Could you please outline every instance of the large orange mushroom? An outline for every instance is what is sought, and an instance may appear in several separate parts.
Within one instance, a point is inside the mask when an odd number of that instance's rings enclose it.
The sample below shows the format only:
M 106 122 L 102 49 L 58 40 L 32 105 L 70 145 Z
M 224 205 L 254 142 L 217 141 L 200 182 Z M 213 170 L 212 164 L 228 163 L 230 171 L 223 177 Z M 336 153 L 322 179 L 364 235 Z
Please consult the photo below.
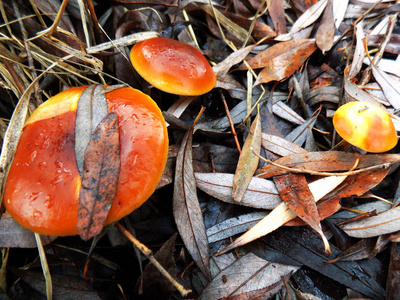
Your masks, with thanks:
M 75 124 L 78 100 L 86 87 L 70 88 L 54 96 L 39 107 L 26 122 L 6 181 L 3 197 L 3 201 L 8 212 L 19 224 L 37 233 L 60 236 L 75 235 L 79 233 L 76 227 L 81 181 L 75 157 Z M 108 111 L 117 114 L 120 145 L 120 167 L 116 193 L 105 222 L 109 224 L 129 214 L 147 200 L 154 191 L 162 175 L 167 158 L 168 148 L 168 140 L 166 126 L 160 110 L 154 101 L 148 96 L 137 90 L 130 88 L 118 88 L 106 93 Z
M 366 151 L 376 153 L 385 152 L 396 146 L 397 142 L 397 134 L 393 123 L 390 116 L 386 111 L 375 105 L 365 102 L 357 101 L 345 104 L 338 108 L 333 117 L 333 123 L 335 128 L 338 133 L 344 140 L 353 145 Z
M 174 94 L 191 96 L 195 96 L 207 93 L 216 85 L 216 75 L 208 62 L 199 50 L 185 43 L 165 37 L 154 37 L 138 43 L 131 49 L 130 58 L 133 66 L 142 77 L 153 86 L 163 91 Z

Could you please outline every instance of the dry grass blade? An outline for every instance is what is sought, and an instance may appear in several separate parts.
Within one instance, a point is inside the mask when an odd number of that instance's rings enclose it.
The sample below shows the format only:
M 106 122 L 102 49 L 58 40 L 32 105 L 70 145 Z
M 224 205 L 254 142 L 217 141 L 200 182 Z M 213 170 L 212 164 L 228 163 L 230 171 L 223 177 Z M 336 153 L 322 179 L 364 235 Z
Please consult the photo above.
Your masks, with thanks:
M 51 276 L 45 253 L 40 236 L 39 234 L 35 233 L 34 232 L 35 239 L 36 241 L 39 254 L 44 277 L 45 277 L 47 299 L 50 300 L 52 299 L 53 290 Z

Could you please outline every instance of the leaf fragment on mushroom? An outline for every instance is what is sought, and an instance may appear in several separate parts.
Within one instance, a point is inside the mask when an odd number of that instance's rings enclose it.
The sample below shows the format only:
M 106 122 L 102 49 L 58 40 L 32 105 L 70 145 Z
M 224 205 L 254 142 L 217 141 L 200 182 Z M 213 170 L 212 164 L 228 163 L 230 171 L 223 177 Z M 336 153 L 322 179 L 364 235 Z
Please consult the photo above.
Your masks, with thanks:
M 81 179 L 81 186 L 79 196 L 78 218 L 76 227 L 79 229 L 82 239 L 87 240 L 101 232 L 116 192 L 120 166 L 120 155 L 118 123 L 118 116 L 114 113 L 109 113 L 99 124 L 93 134 L 86 148 L 85 153 L 83 169 L 83 176 Z

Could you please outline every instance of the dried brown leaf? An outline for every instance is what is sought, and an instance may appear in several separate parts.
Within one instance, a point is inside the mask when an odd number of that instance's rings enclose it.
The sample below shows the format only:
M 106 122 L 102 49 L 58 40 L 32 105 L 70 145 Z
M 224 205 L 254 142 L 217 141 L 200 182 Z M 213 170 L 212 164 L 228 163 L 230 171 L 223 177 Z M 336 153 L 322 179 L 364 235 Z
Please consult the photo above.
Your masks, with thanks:
M 282 202 L 264 218 L 248 231 L 237 239 L 222 251 L 219 253 L 222 254 L 239 246 L 242 246 L 275 230 L 287 222 L 295 218 L 296 214 L 289 209 L 286 203 Z M 316 202 L 328 193 L 337 187 L 347 176 L 330 176 L 325 178 L 320 179 L 309 184 L 309 188 Z
M 12 217 L 4 217 L 0 221 L 0 248 L 36 248 L 37 246 L 33 232 L 19 225 Z M 49 236 L 41 235 L 42 244 L 45 245 L 50 243 L 58 237 L 54 236 Z
M 346 101 L 346 102 L 355 101 L 362 101 L 377 105 L 382 107 L 377 99 L 350 81 L 349 77 L 349 73 L 351 66 L 352 65 L 345 67 L 344 74 L 344 88 L 345 94 L 344 94 Z
M 176 160 L 176 164 L 174 188 L 173 199 L 173 213 L 176 224 L 181 237 L 187 249 L 195 262 L 206 277 L 210 279 L 209 248 L 204 221 L 200 206 L 196 192 L 196 181 L 193 169 L 192 138 L 194 127 L 194 123 L 183 139 Z
M 103 86 L 99 85 L 91 85 L 82 92 L 79 99 L 77 108 L 75 126 L 75 156 L 80 176 L 83 177 L 83 167 L 86 148 L 91 138 L 91 136 L 95 131 L 97 127 L 103 119 L 108 113 L 107 101 L 105 95 Z
M 400 159 L 400 154 L 372 154 L 360 155 L 352 153 L 348 153 L 339 151 L 328 151 L 324 152 L 311 152 L 291 155 L 280 158 L 273 162 L 286 167 L 322 172 L 328 172 L 347 171 L 353 168 L 359 158 L 356 170 L 359 169 L 382 165 L 388 166 L 399 161 Z M 256 173 L 259 177 L 266 178 L 288 173 L 289 171 L 273 165 L 267 165 L 258 169 Z
M 298 267 L 284 265 L 277 263 L 272 263 L 261 258 L 252 253 L 249 253 L 242 257 L 218 274 L 207 286 L 203 291 L 199 299 L 230 299 L 241 296 L 247 299 L 251 299 L 251 293 L 261 289 L 264 295 L 262 296 L 267 298 L 277 292 L 283 285 L 282 276 L 285 276 L 295 271 Z
M 232 53 L 222 61 L 217 64 L 218 65 L 212 66 L 214 71 L 217 76 L 228 73 L 228 72 L 232 67 L 233 66 L 243 61 L 248 54 L 254 49 L 255 45 L 251 45 L 237 50 Z
M 260 73 L 254 85 L 261 83 L 267 83 L 273 81 L 279 81 L 287 78 L 300 68 L 306 60 L 317 48 L 315 41 L 307 39 L 303 39 L 299 40 L 295 40 L 279 43 L 272 46 L 266 50 L 247 60 L 249 64 L 253 69 L 264 68 Z M 240 69 L 245 69 L 245 66 L 240 66 Z
M 98 125 L 89 142 L 85 150 L 83 170 L 83 176 L 81 179 L 81 186 L 79 196 L 79 202 L 77 223 L 76 227 L 79 231 L 81 238 L 87 240 L 101 232 L 116 192 L 120 166 L 120 158 L 118 116 L 114 113 L 109 113 Z
M 399 80 L 392 77 L 381 70 L 371 61 L 370 65 L 372 68 L 372 72 L 375 78 L 381 87 L 386 98 L 389 102 L 395 109 L 396 110 L 400 109 L 400 90 L 399 88 L 400 82 Z
M 391 251 L 389 267 L 387 280 L 386 283 L 386 287 L 387 297 L 386 299 L 390 300 L 399 299 L 400 297 L 400 278 L 399 274 L 400 266 L 400 245 L 397 243 L 392 243 L 391 246 Z
M 324 53 L 332 48 L 334 40 L 335 28 L 334 18 L 333 11 L 333 0 L 328 0 L 323 14 L 321 19 L 321 23 L 318 28 L 316 35 L 316 43 L 319 49 Z
M 400 207 L 396 207 L 388 210 L 377 215 L 347 224 L 343 226 L 343 230 L 349 235 L 353 237 L 361 238 L 365 238 L 378 236 L 386 234 L 395 232 L 400 230 Z
M 281 201 L 279 194 L 273 182 L 269 180 L 253 177 L 250 182 L 249 186 L 245 192 L 241 202 L 235 202 L 232 197 L 233 174 L 223 173 L 195 173 L 198 188 L 210 195 L 222 201 L 233 204 L 238 204 L 255 208 L 266 209 L 274 209 Z
M 251 126 L 249 135 L 247 137 L 241 152 L 238 163 L 236 171 L 233 180 L 232 198 L 239 203 L 242 199 L 258 166 L 259 158 L 253 153 L 259 154 L 261 150 L 261 119 L 258 113 Z
M 363 29 L 363 22 L 359 22 L 355 27 L 356 31 L 356 46 L 354 52 L 353 58 L 348 75 L 348 79 L 351 80 L 359 73 L 362 67 L 363 62 L 365 55 L 365 50 L 363 42 L 363 40 L 365 36 Z
M 268 0 L 268 11 L 275 29 L 278 35 L 287 33 L 285 12 L 284 9 L 284 3 L 281 1 Z
M 292 38 L 293 35 L 303 29 L 313 24 L 320 16 L 323 12 L 327 4 L 327 0 L 323 0 L 319 1 L 314 4 L 303 13 L 296 21 L 293 25 L 288 34 L 283 34 L 275 38 L 275 40 L 282 41 L 286 41 Z
M 274 177 L 274 181 L 283 201 L 285 202 L 289 209 L 295 213 L 300 218 L 304 221 L 320 235 L 325 245 L 325 252 L 330 253 L 329 243 L 322 230 L 316 203 L 313 195 L 309 189 L 307 182 L 303 174 L 294 174 L 291 173 Z
M 261 140 L 262 145 L 265 149 L 270 151 L 281 156 L 285 156 L 295 154 L 308 152 L 303 148 L 301 147 L 296 144 L 285 139 L 277 136 L 264 133 L 262 133 L 262 142 Z

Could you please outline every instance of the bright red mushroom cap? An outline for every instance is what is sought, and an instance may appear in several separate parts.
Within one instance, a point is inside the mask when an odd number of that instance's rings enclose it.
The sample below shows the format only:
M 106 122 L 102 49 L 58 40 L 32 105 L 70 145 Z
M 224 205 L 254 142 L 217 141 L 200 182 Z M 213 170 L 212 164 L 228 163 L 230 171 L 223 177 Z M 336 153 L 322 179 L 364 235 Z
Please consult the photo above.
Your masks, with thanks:
M 76 228 L 79 191 L 81 184 L 76 162 L 74 149 L 76 112 L 78 100 L 85 87 L 69 89 L 51 98 L 39 107 L 28 120 L 24 127 L 7 179 L 3 196 L 3 201 L 7 210 L 20 225 L 40 234 L 63 236 L 79 234 Z M 120 88 L 107 93 L 108 107 L 110 112 L 115 112 L 118 117 L 120 144 L 120 157 L 121 163 L 116 194 L 105 223 L 109 224 L 129 214 L 149 198 L 154 191 L 162 175 L 166 163 L 168 151 L 168 140 L 166 126 L 160 110 L 150 97 L 137 90 L 130 88 Z
M 203 94 L 208 92 L 216 85 L 216 75 L 206 59 L 199 50 L 185 43 L 165 37 L 155 37 L 138 43 L 133 47 L 130 53 L 130 58 L 133 66 L 142 77 L 153 86 L 163 91 L 174 94 L 183 95 L 190 95 L 194 96 Z

